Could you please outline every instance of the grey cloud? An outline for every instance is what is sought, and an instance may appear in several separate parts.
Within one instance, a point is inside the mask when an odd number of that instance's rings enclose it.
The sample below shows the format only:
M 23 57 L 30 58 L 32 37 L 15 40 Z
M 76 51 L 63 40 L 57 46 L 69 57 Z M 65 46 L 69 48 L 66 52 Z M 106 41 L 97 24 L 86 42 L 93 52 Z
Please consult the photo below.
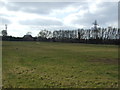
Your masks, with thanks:
M 90 26 L 88 27 L 92 26 L 92 22 L 94 22 L 94 20 L 98 20 L 99 25 L 104 27 L 105 25 L 106 27 L 107 23 L 111 23 L 116 22 L 118 18 L 117 19 L 118 15 L 118 10 L 117 12 L 118 9 L 116 5 L 118 4 L 116 3 L 112 3 L 114 2 L 110 3 L 112 2 L 105 2 L 103 3 L 99 5 L 98 4 L 98 9 L 95 13 L 90 13 L 89 11 L 83 16 L 85 17 L 81 17 L 79 14 L 77 17 L 78 19 L 77 20 L 73 20 L 72 23 L 74 24 L 78 24 L 88 26 Z M 100 9 L 102 8 L 102 10 L 98 10 Z
M 59 9 L 63 10 L 65 8 L 69 6 L 72 6 L 79 10 L 88 10 L 90 5 L 92 4 L 88 2 L 18 2 L 14 3 L 12 2 L 5 5 L 8 10 L 11 11 L 16 11 L 14 12 L 20 11 L 32 13 L 47 15 L 49 15 L 49 13 L 52 13 L 52 10 Z M 75 24 L 84 25 L 90 27 L 88 26 L 92 26 L 92 22 L 93 23 L 95 19 L 97 20 L 100 26 L 106 26 L 108 22 L 109 23 L 112 23 L 117 21 L 118 12 L 117 5 L 119 3 L 115 2 L 105 2 L 97 5 L 98 9 L 95 13 L 91 13 L 88 11 L 84 16 L 84 17 L 79 16 L 81 15 L 76 16 L 79 18 L 76 20 L 74 20 L 70 23 Z M 62 22 L 55 20 L 49 20 L 39 19 L 41 20 L 36 19 L 34 20 L 28 20 L 20 21 L 19 23 L 23 25 L 62 25 Z M 60 17 L 60 14 L 59 15 Z
M 58 21 L 58 20 L 44 19 L 35 19 L 33 20 L 28 20 L 20 21 L 19 23 L 23 25 L 39 25 L 43 26 L 54 25 L 63 25 L 62 22 Z
M 20 11 L 18 10 L 31 13 L 42 14 L 49 14 L 52 10 L 57 9 L 63 9 L 68 6 L 72 4 L 71 2 L 62 2 L 64 3 L 60 2 L 19 2 L 13 3 L 14 2 L 10 3 L 7 5 L 7 9 L 9 10 L 16 11 Z
M 9 19 L 5 18 L 2 17 L 1 20 L 2 24 L 11 24 L 11 21 Z
M 5 2 L 1 1 L 0 2 L 0 8 L 4 7 L 6 5 Z

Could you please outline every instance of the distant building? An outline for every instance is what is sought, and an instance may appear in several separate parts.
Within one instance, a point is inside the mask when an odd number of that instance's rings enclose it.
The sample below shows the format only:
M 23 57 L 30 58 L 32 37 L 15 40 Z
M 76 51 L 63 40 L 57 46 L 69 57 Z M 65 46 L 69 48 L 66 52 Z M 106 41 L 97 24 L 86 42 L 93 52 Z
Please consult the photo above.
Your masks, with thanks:
M 33 41 L 35 39 L 30 35 L 24 35 L 23 38 L 23 40 L 28 41 Z

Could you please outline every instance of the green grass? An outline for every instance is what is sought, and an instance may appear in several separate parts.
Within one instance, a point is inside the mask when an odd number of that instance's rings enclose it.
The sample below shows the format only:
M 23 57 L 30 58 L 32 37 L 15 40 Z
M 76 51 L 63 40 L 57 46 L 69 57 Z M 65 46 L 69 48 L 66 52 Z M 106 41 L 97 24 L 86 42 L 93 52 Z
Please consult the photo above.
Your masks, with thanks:
M 118 55 L 118 46 L 112 45 L 95 45 L 89 44 L 69 43 L 65 43 L 35 42 L 3 42 L 3 62 L 2 60 L 3 66 L 3 87 L 8 88 L 12 87 L 13 88 L 118 88 L 118 65 L 117 61 Z

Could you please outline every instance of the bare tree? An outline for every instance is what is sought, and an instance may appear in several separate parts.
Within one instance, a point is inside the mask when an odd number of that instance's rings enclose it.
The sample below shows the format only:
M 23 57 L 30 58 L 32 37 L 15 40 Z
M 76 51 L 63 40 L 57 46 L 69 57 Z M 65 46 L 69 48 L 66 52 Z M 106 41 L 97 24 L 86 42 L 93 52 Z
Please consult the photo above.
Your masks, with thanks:
M 1 34 L 2 32 L 2 36 L 7 36 L 7 30 L 2 30 Z
M 46 30 L 42 30 L 38 33 L 38 37 L 45 38 L 49 38 L 52 33 L 51 32 L 51 31 Z
M 78 37 L 79 39 L 83 39 L 85 33 L 84 29 L 78 29 Z

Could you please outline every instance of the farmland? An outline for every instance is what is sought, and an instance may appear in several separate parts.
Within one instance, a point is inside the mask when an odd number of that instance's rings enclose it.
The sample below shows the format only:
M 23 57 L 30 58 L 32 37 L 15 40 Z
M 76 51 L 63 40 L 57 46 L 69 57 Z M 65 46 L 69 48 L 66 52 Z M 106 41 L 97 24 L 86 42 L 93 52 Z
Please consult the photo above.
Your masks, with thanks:
M 2 62 L 2 67 L 3 71 L 2 76 L 3 87 L 6 88 L 118 88 L 118 46 L 116 45 L 96 45 L 90 44 L 70 43 L 62 43 L 54 42 L 56 43 L 50 42 L 12 42 L 4 41 L 2 47 L 2 53 L 3 57 Z

